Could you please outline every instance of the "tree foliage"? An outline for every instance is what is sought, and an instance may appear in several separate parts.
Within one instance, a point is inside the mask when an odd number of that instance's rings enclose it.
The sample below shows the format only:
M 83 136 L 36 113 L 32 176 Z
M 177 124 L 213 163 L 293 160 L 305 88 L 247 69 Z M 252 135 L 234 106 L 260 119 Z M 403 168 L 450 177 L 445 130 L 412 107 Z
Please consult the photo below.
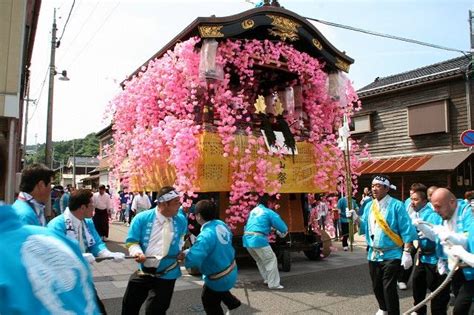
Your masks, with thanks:
M 82 139 L 76 139 L 64 141 L 53 142 L 53 167 L 55 168 L 59 167 L 61 163 L 66 164 L 69 157 L 74 156 L 74 148 L 76 157 L 77 156 L 91 156 L 96 157 L 99 153 L 99 141 L 95 133 L 91 133 Z M 37 162 L 43 163 L 45 158 L 45 144 L 38 144 L 37 146 L 33 145 L 27 146 L 27 153 L 33 152 L 26 155 L 26 164 L 29 164 Z M 73 149 L 73 141 L 74 143 Z

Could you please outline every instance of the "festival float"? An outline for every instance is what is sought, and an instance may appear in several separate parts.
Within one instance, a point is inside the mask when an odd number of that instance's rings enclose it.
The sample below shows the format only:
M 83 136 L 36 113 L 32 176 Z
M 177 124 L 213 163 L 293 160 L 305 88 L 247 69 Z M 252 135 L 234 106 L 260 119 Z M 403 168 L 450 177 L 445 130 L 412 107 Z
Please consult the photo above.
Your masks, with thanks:
M 290 251 L 303 251 L 309 259 L 316 260 L 328 255 L 330 241 L 324 242 L 325 232 L 312 227 L 308 219 L 308 197 L 315 193 L 336 192 L 340 183 L 344 182 L 347 168 L 356 169 L 360 164 L 358 158 L 365 150 L 349 138 L 352 153 L 346 157 L 338 144 L 339 130 L 360 106 L 353 88 L 343 73 L 348 71 L 354 60 L 338 50 L 306 19 L 279 6 L 278 2 L 265 1 L 264 5 L 233 16 L 223 17 L 199 17 L 125 80 L 122 84 L 123 90 L 111 101 L 112 125 L 115 145 L 111 149 L 113 177 L 131 190 L 157 191 L 164 185 L 173 185 L 184 195 L 194 199 L 211 198 L 217 202 L 221 217 L 234 231 L 235 247 L 241 252 L 241 235 L 247 217 L 262 193 L 279 194 L 279 213 L 289 227 L 289 234 L 284 241 L 275 243 L 275 249 L 283 270 L 290 270 Z M 355 185 L 355 174 L 348 178 Z

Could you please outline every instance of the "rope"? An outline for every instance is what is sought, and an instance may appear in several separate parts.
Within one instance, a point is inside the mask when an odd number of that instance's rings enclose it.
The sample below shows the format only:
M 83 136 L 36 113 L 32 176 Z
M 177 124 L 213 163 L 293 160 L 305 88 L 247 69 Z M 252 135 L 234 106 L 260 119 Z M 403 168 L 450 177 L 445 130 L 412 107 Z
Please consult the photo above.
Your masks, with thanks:
M 459 264 L 459 258 L 455 258 L 455 264 L 451 271 L 450 271 L 448 275 L 441 285 L 426 298 L 418 304 L 403 313 L 403 315 L 409 315 L 419 309 L 430 301 L 444 289 L 450 282 Z
M 458 257 L 454 257 L 455 264 L 448 274 L 448 275 L 441 285 L 426 298 L 422 301 L 416 305 L 405 312 L 404 311 L 403 315 L 409 315 L 419 309 L 430 301 L 442 291 L 450 282 L 452 278 L 460 263 L 460 261 Z M 428 222 L 424 221 L 420 221 L 419 224 L 424 224 L 433 227 L 434 225 Z

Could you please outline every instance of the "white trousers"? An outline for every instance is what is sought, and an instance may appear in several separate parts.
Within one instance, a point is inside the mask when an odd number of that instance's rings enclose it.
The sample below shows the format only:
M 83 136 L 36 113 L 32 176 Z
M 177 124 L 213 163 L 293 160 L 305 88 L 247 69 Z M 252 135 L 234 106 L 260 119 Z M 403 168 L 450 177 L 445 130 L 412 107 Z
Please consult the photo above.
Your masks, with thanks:
M 259 248 L 246 248 L 252 257 L 256 262 L 257 266 L 262 277 L 268 284 L 268 288 L 274 288 L 280 286 L 280 278 L 278 269 L 278 265 L 276 256 L 271 247 L 272 246 L 267 246 Z

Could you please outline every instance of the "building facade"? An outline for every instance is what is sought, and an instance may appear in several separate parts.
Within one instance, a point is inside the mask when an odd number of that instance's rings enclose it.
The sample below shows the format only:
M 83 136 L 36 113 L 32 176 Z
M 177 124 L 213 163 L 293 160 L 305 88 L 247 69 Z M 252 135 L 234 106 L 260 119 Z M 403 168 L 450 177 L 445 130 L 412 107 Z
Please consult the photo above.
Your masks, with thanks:
M 415 182 L 421 182 L 428 186 L 432 185 L 450 187 L 459 198 L 466 191 L 473 188 L 472 151 L 461 143 L 460 138 L 463 132 L 472 128 L 473 121 L 472 108 L 472 73 L 471 56 L 464 56 L 384 78 L 378 78 L 372 83 L 359 90 L 358 94 L 362 102 L 363 110 L 354 117 L 355 129 L 352 136 L 369 145 L 372 160 L 365 162 L 358 170 L 361 174 L 360 187 L 370 187 L 370 181 L 373 175 L 380 173 L 388 174 L 398 189 L 394 194 L 401 199 L 408 198 L 410 185 Z
M 40 0 L 1 0 L 0 5 L 0 152 L 0 200 L 4 200 L 8 203 L 13 203 L 16 184 L 16 174 L 21 170 L 21 137 L 23 109 L 23 104 L 26 98 L 29 84 L 29 70 L 41 2 Z

